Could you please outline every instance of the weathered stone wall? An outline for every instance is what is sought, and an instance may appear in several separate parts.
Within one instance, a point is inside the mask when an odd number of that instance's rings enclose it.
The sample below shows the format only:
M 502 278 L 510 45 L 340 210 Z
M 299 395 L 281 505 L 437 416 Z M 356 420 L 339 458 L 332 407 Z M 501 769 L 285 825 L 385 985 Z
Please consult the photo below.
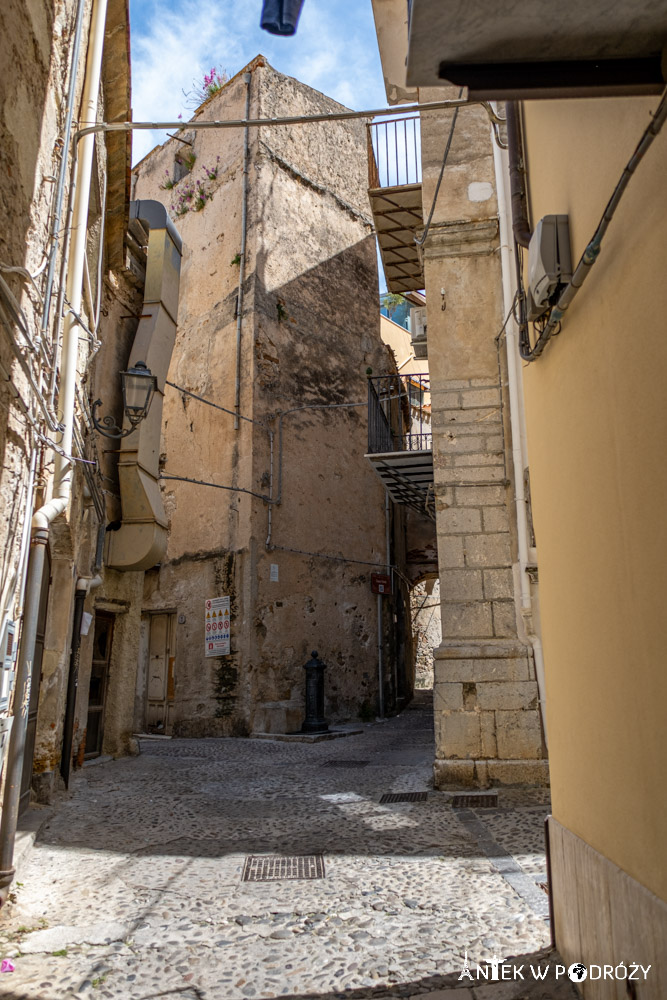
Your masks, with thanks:
M 497 210 L 490 129 L 483 109 L 460 111 L 438 201 L 424 248 L 433 415 L 433 443 L 443 640 L 435 653 L 434 690 L 436 737 L 435 781 L 438 786 L 545 781 L 547 772 L 532 654 L 518 621 L 513 571 L 517 559 L 510 462 L 506 459 L 511 447 L 503 356 L 494 338 L 503 324 Z M 425 218 L 430 210 L 451 119 L 448 113 L 430 112 L 422 116 L 423 200 Z M 422 99 L 442 99 L 442 90 L 421 94 Z
M 417 584 L 411 592 L 411 607 L 412 627 L 415 645 L 415 686 L 422 689 L 429 689 L 433 687 L 434 678 L 433 659 L 433 652 L 440 644 L 442 636 L 440 593 L 440 585 L 438 579 Z
M 26 268 L 35 274 L 43 262 L 48 243 L 48 224 L 54 190 L 53 178 L 59 161 L 58 135 L 64 119 L 64 90 L 76 5 L 73 1 L 32 6 L 10 0 L 0 10 L 0 201 L 0 267 Z M 15 579 L 23 520 L 28 498 L 28 468 L 32 449 L 29 439 L 29 427 L 8 381 L 10 377 L 29 411 L 34 411 L 29 384 L 8 344 L 11 336 L 24 351 L 27 344 L 12 320 L 6 297 L 0 296 L 0 308 L 0 501 L 4 515 L 0 525 L 2 611 L 13 617 L 17 610 L 18 587 Z M 33 340 L 41 322 L 39 292 L 22 276 L 2 269 L 0 275 L 19 302 Z
M 30 335 L 36 340 L 41 325 L 46 275 L 45 267 L 58 170 L 63 152 L 62 142 L 77 4 L 72 0 L 63 3 L 25 6 L 9 0 L 0 13 L 0 208 L 4 220 L 0 237 L 0 264 L 26 267 L 35 277 L 35 284 L 13 272 L 2 272 L 20 303 Z M 72 496 L 68 511 L 53 523 L 50 533 L 51 581 L 38 692 L 33 786 L 40 798 L 49 799 L 58 783 L 69 667 L 74 590 L 77 578 L 95 576 L 96 545 L 100 520 L 80 463 L 74 465 Z M 11 582 L 18 565 L 18 541 L 27 504 L 28 466 L 31 452 L 38 452 L 35 507 L 42 505 L 52 494 L 53 454 L 46 439 L 29 436 L 28 424 L 6 381 L 8 374 L 43 434 L 53 439 L 55 433 L 44 425 L 36 394 L 9 351 L 8 333 L 22 341 L 15 324 L 3 322 L 0 334 L 0 359 L 3 367 L 0 393 L 7 420 L 0 422 L 0 446 L 3 456 L 0 489 L 5 515 L 0 526 L 0 544 L 3 550 L 3 611 L 14 617 L 20 608 L 20 585 Z M 104 345 L 91 365 L 87 337 L 79 337 L 79 397 L 102 395 L 107 412 L 119 404 L 118 372 L 126 360 L 134 326 L 121 316 L 140 308 L 121 268 L 114 273 L 103 270 L 104 293 L 98 334 Z M 97 140 L 93 174 L 88 249 L 93 299 L 96 295 L 103 173 L 109 178 L 107 209 L 115 215 L 115 230 L 107 239 L 107 264 L 112 247 L 122 255 L 126 207 L 126 140 L 121 140 L 114 164 L 108 161 L 105 141 Z M 127 8 L 123 0 L 110 0 L 99 116 L 127 117 L 129 110 L 129 80 Z M 90 436 L 83 409 L 77 404 L 77 432 L 85 441 L 83 457 L 76 443 L 75 455 L 101 463 L 93 475 L 98 502 L 104 507 L 103 488 L 109 501 L 109 513 L 114 516 L 115 461 L 106 445 Z M 83 640 L 73 755 L 82 755 L 90 669 L 89 640 Z M 119 714 L 114 699 L 124 683 L 120 676 L 110 684 L 108 747 L 116 753 L 128 746 L 127 736 L 113 721 Z M 85 4 L 82 43 L 78 60 L 75 112 L 81 96 L 91 4 Z M 44 354 L 50 357 L 60 270 L 59 259 Z M 138 581 L 127 578 L 110 583 L 127 604 L 127 594 Z M 122 673 L 125 661 L 122 642 L 117 648 L 118 672 Z M 45 363 L 41 384 L 47 403 L 49 374 Z M 84 294 L 84 317 L 92 326 L 92 307 Z M 62 214 L 65 222 L 69 196 L 69 166 Z M 40 354 L 27 355 L 33 365 Z M 93 593 L 85 609 L 93 610 Z M 60 228 L 59 254 L 64 243 Z
M 327 664 L 327 710 L 334 719 L 377 707 L 377 601 L 370 591 L 371 563 L 382 572 L 385 560 L 384 493 L 366 460 L 366 407 L 338 407 L 342 402 L 366 403 L 366 367 L 379 371 L 389 362 L 379 336 L 376 262 L 365 191 L 365 127 L 362 122 L 250 130 L 247 249 L 241 360 L 241 414 L 256 421 L 234 429 L 232 417 L 174 391 L 165 399 L 164 471 L 268 495 L 272 484 L 269 428 L 274 431 L 273 496 L 282 500 L 272 508 L 270 535 L 267 504 L 249 494 L 165 481 L 165 499 L 170 519 L 169 553 L 158 573 L 146 575 L 145 608 L 175 608 L 185 619 L 177 630 L 174 732 L 200 735 L 295 729 L 303 719 L 304 664 L 315 647 Z M 195 169 L 212 195 L 200 209 L 177 217 L 184 244 L 181 310 L 170 380 L 233 411 L 234 403 L 238 258 L 241 242 L 242 130 L 195 133 L 184 125 L 182 137 L 194 143 Z M 251 117 L 335 110 L 336 103 L 273 70 L 259 56 L 251 65 Z M 177 210 L 186 178 L 169 191 L 160 187 L 172 173 L 179 144 L 172 141 L 152 153 L 136 170 L 135 198 L 156 197 Z M 232 598 L 232 652 L 228 658 L 204 658 L 203 600 L 224 594 Z M 244 117 L 245 81 L 239 73 L 199 113 L 215 119 Z M 385 608 L 386 643 L 392 627 L 392 612 Z M 214 180 L 206 180 L 200 166 L 218 169 Z M 295 409 L 283 416 L 281 448 L 277 414 Z

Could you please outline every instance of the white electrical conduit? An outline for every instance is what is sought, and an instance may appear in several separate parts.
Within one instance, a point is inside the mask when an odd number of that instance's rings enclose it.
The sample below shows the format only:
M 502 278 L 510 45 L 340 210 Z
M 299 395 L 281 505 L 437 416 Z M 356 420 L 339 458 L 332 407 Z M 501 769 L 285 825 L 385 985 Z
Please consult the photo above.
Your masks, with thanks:
M 522 383 L 518 349 L 517 325 L 514 318 L 513 305 L 516 293 L 516 284 L 511 249 L 513 238 L 509 207 L 511 203 L 509 195 L 509 167 L 507 151 L 492 142 L 498 205 L 504 310 L 506 314 L 511 314 L 505 328 L 507 352 L 508 387 L 517 529 L 521 604 L 521 613 L 527 636 L 533 650 L 541 717 L 545 741 L 548 745 L 545 706 L 545 685 L 544 662 L 541 640 L 534 628 L 531 586 L 527 568 L 530 564 L 529 553 L 529 533 L 524 480 L 524 471 L 528 464 L 527 459 Z
M 247 126 L 244 131 L 242 170 L 242 205 L 240 259 L 239 264 L 239 278 L 237 300 L 236 349 L 235 372 L 235 408 L 234 429 L 238 430 L 240 426 L 241 372 L 241 342 L 244 304 L 244 290 L 247 238 L 248 171 L 249 161 L 249 131 Z M 252 75 L 247 71 L 244 75 L 244 82 L 246 87 L 245 110 L 246 120 L 249 115 Z
M 71 454 L 78 355 L 78 321 L 76 317 L 81 311 L 91 178 L 95 139 L 91 133 L 80 140 L 74 184 L 71 244 L 66 286 L 66 295 L 70 310 L 65 318 L 58 399 L 58 421 L 64 426 L 58 443 L 65 453 Z M 96 121 L 106 18 L 107 0 L 95 0 L 92 12 L 80 119 L 88 121 Z M 53 498 L 33 515 L 33 528 L 47 530 L 51 522 L 66 509 L 71 494 L 72 478 L 72 465 L 62 454 L 56 453 L 53 492 Z

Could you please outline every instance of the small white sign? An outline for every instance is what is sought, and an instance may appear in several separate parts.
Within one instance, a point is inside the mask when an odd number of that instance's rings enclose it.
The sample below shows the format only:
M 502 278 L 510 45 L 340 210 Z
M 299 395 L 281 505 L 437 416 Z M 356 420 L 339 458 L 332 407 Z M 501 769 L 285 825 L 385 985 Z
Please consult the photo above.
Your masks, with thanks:
M 230 654 L 230 600 L 228 596 L 205 600 L 204 624 L 205 628 L 204 632 L 205 638 L 205 656 L 218 656 Z
M 81 636 L 87 636 L 93 619 L 93 615 L 87 612 L 83 612 L 82 617 L 80 631 Z
M 270 582 L 279 582 L 279 568 L 278 564 L 270 564 Z

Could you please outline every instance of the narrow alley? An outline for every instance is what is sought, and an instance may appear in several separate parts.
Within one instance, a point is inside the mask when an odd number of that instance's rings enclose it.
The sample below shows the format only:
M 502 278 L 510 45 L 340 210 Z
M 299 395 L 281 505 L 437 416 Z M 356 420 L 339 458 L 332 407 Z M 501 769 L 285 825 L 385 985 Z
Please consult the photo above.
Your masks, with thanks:
M 561 960 L 549 952 L 548 899 L 537 883 L 546 882 L 543 827 L 546 792 L 499 791 L 499 808 L 453 809 L 451 794 L 432 791 L 433 729 L 430 692 L 425 692 L 400 716 L 383 723 L 366 724 L 358 735 L 308 744 L 267 739 L 141 740 L 141 754 L 84 768 L 76 774 L 72 793 L 44 827 L 24 867 L 2 929 L 2 954 L 11 956 L 16 970 L 2 982 L 2 996 L 47 1000 L 76 997 L 150 998 L 243 998 L 351 996 L 357 998 L 435 996 L 450 987 L 456 999 L 574 997 L 567 978 L 496 983 L 458 982 L 467 951 L 471 966 L 514 955 L 541 967 Z M 248 856 L 322 856 L 324 872 L 312 861 L 308 879 L 243 880 Z M 424 793 L 424 800 L 380 804 L 383 794 Z

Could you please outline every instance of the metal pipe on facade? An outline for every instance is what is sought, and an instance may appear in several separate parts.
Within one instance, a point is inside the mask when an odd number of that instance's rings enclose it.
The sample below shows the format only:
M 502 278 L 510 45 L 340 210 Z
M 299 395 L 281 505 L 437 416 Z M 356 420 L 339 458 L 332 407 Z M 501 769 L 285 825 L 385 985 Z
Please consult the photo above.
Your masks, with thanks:
M 378 702 L 379 718 L 384 719 L 385 715 L 384 702 L 384 654 L 382 600 L 382 595 L 377 594 L 377 618 L 378 640 Z
M 13 862 L 14 844 L 18 815 L 32 673 L 45 553 L 52 521 L 67 509 L 71 493 L 73 469 L 69 456 L 72 450 L 78 347 L 78 325 L 70 312 L 65 325 L 58 405 L 58 422 L 63 427 L 55 456 L 52 499 L 35 512 L 32 519 L 33 534 L 27 575 L 24 620 L 16 676 L 15 705 L 19 707 L 20 714 L 15 713 L 9 744 L 0 833 L 0 897 L 4 897 L 14 875 Z M 81 139 L 74 192 L 72 248 L 67 277 L 67 298 L 76 312 L 81 310 L 84 253 L 86 249 L 87 223 L 94 144 L 93 133 Z M 93 0 L 85 76 L 81 107 L 81 120 L 94 122 L 97 116 L 107 7 L 107 0 Z
M 78 324 L 74 314 L 81 313 L 84 267 L 87 239 L 87 226 L 94 147 L 94 136 L 83 137 L 80 142 L 74 192 L 70 258 L 67 272 L 66 295 L 71 310 L 65 318 L 58 403 L 58 418 L 64 427 L 59 445 L 71 455 L 78 352 Z M 92 11 L 85 80 L 81 106 L 80 119 L 86 121 L 96 121 L 101 74 L 107 4 L 107 0 L 96 0 Z M 59 508 L 55 511 L 47 506 L 35 515 L 46 521 L 46 526 L 66 508 L 71 491 L 72 468 L 69 462 L 66 467 L 62 456 L 55 455 L 54 498 L 51 503 Z
M 272 530 L 273 492 L 274 476 L 274 432 L 271 428 L 269 431 L 270 451 L 269 493 L 267 535 L 265 546 L 267 550 L 271 550 Z
M 391 580 L 392 573 L 391 550 L 391 509 L 389 491 L 385 488 L 385 530 L 386 564 L 385 571 Z M 392 669 L 394 700 L 394 708 L 397 709 L 398 697 L 398 658 L 394 650 Z
M 531 236 L 531 232 L 528 216 L 525 177 L 526 177 L 525 160 L 521 131 L 520 106 L 517 101 L 507 102 L 506 108 L 507 136 L 509 167 L 510 197 L 512 221 L 512 229 L 516 243 L 521 247 L 528 248 Z M 494 159 L 496 145 L 494 142 Z
M 51 245 L 49 251 L 48 268 L 44 296 L 44 303 L 41 328 L 42 338 L 46 340 L 49 322 L 51 299 L 56 267 L 59 235 L 69 154 L 69 149 L 76 93 L 77 73 L 81 43 L 84 11 L 86 6 L 86 0 L 79 0 L 77 8 L 76 22 L 70 67 L 70 75 L 67 102 L 67 111 L 63 136 L 62 153 L 58 170 L 55 201 L 52 218 L 50 237 Z
M 36 641 L 42 581 L 46 558 L 46 547 L 48 543 L 48 528 L 33 532 L 28 569 L 23 624 L 16 671 L 14 702 L 14 718 L 7 752 L 5 786 L 0 824 L 0 899 L 4 902 L 7 888 L 12 882 L 15 871 L 13 865 L 14 845 L 20 800 L 34 653 Z
M 58 293 L 56 305 L 52 342 L 52 352 L 48 396 L 49 405 L 53 408 L 56 395 L 57 382 L 59 370 L 60 333 L 64 311 L 66 277 L 71 239 L 73 211 L 73 201 L 78 162 L 79 142 L 75 135 L 70 170 L 70 194 L 67 218 L 65 225 L 65 235 L 61 260 Z
M 509 152 L 503 150 L 493 143 L 493 150 L 499 219 L 504 310 L 510 315 L 505 329 L 508 377 L 508 388 L 514 479 L 521 601 L 521 614 L 527 636 L 533 651 L 541 718 L 545 742 L 547 743 L 544 660 L 541 641 L 533 622 L 533 600 L 528 567 L 531 562 L 529 558 L 529 534 L 527 504 L 524 482 L 524 471 L 528 464 L 526 447 L 525 418 L 518 347 L 517 325 L 514 318 L 513 309 L 517 288 L 512 258 L 512 241 L 509 204 L 512 205 L 511 216 L 514 223 L 514 202 L 509 200 L 510 174 Z
M 479 100 L 452 99 L 450 100 L 359 111 L 347 111 L 275 118 L 201 121 L 126 122 L 103 122 L 85 127 L 75 133 L 75 141 L 88 134 L 118 131 L 151 130 L 205 130 L 223 128 L 258 127 L 305 124 L 317 122 L 338 121 L 390 116 L 415 112 L 442 110 L 482 106 L 487 112 L 492 123 L 504 121 L 489 111 L 489 103 Z
M 243 157 L 241 239 L 239 270 L 239 279 L 237 303 L 236 356 L 235 403 L 234 429 L 238 431 L 240 424 L 241 368 L 241 345 L 243 308 L 247 237 L 248 166 L 249 154 L 249 129 L 247 125 L 244 130 Z M 244 82 L 246 86 L 245 119 L 249 117 L 252 74 L 247 71 L 244 75 Z

